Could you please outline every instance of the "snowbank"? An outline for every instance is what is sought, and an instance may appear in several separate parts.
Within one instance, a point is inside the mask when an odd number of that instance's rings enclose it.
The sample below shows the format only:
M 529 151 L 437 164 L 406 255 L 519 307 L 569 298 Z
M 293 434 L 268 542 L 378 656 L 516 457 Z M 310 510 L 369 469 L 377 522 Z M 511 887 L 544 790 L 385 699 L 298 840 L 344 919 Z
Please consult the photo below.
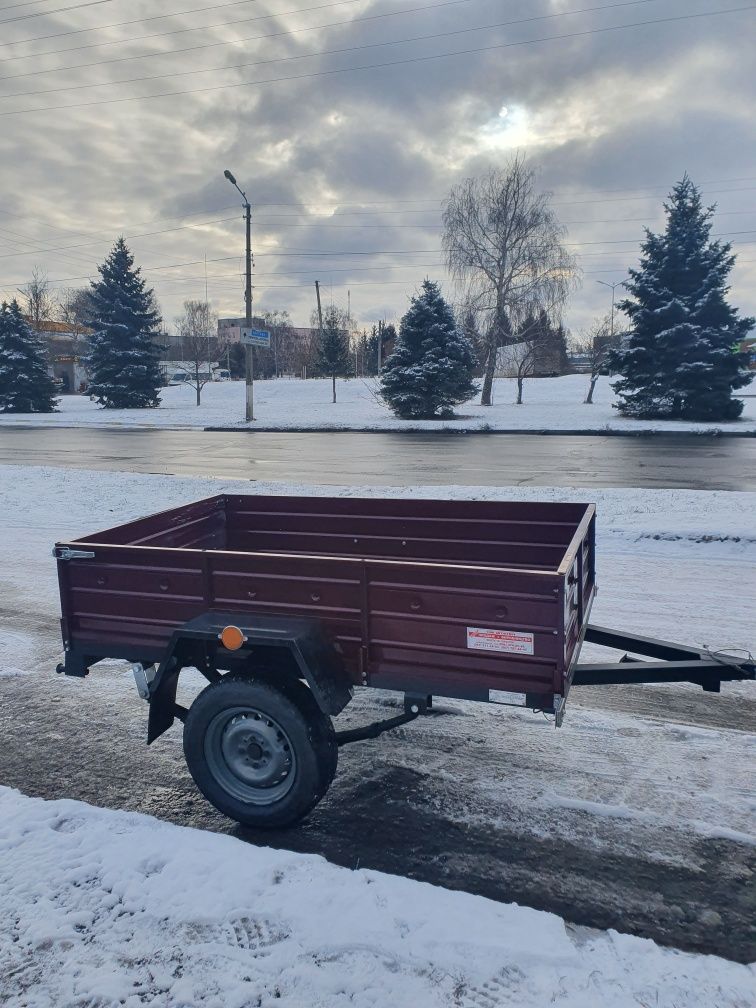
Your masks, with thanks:
M 101 810 L 69 800 L 46 802 L 0 788 L 0 877 L 4 922 L 0 935 L 0 1000 L 6 1008 L 46 1008 L 156 1005 L 162 1008 L 246 1008 L 253 1005 L 286 1008 L 493 1008 L 504 1005 L 636 1008 L 640 1005 L 736 1008 L 752 1003 L 756 970 L 720 959 L 679 953 L 634 937 L 569 928 L 557 916 L 379 873 L 341 869 L 320 858 L 250 846 L 235 839 L 170 825 L 142 815 Z
M 594 405 L 584 405 L 589 379 L 584 375 L 571 375 L 549 379 L 526 380 L 523 406 L 515 406 L 516 386 L 513 379 L 497 379 L 494 388 L 494 406 L 484 409 L 476 399 L 462 405 L 455 421 L 398 421 L 376 396 L 374 379 L 338 381 L 338 403 L 332 404 L 330 380 L 315 379 L 306 381 L 281 379 L 255 382 L 255 423 L 248 425 L 254 429 L 279 429 L 474 430 L 626 431 L 689 431 L 703 433 L 720 429 L 716 424 L 633 420 L 620 417 L 611 405 L 614 399 L 609 378 L 601 378 L 596 388 Z M 224 426 L 244 427 L 244 386 L 242 382 L 210 383 L 202 391 L 202 406 L 196 407 L 194 390 L 188 386 L 164 388 L 159 409 L 104 410 L 83 396 L 61 396 L 58 414 L 0 415 L 0 424 L 20 424 L 39 426 L 75 426 L 185 428 Z M 756 397 L 746 397 L 744 416 L 733 424 L 720 425 L 725 432 L 756 432 Z
M 598 535 L 604 537 L 606 546 L 623 544 L 635 548 L 647 543 L 658 549 L 666 543 L 707 545 L 706 556 L 729 551 L 731 545 L 740 550 L 756 543 L 756 492 L 714 490 L 527 486 L 439 485 L 372 486 L 231 480 L 218 477 L 180 476 L 35 466 L 0 465 L 0 514 L 5 528 L 46 527 L 55 539 L 72 538 L 203 497 L 224 492 L 235 493 L 322 496 L 477 500 L 593 502 L 598 508 Z

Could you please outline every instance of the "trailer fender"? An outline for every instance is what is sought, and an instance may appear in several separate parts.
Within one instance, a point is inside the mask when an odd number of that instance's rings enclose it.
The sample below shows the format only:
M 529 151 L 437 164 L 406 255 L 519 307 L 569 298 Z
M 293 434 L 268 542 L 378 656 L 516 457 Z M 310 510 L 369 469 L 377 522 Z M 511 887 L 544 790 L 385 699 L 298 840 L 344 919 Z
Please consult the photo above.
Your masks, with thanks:
M 183 718 L 187 712 L 176 704 L 176 693 L 182 667 L 196 667 L 211 683 L 221 676 L 220 669 L 237 673 L 254 672 L 256 667 L 265 669 L 266 677 L 275 685 L 276 678 L 305 680 L 321 711 L 330 716 L 340 713 L 352 698 L 353 689 L 346 672 L 338 646 L 328 634 L 319 620 L 299 617 L 291 618 L 272 615 L 208 612 L 189 621 L 174 632 L 154 676 L 150 678 L 148 745 L 171 727 L 176 716 Z M 222 636 L 226 628 L 238 630 L 239 634 L 225 634 L 226 639 L 235 638 L 241 643 L 232 649 L 225 646 Z

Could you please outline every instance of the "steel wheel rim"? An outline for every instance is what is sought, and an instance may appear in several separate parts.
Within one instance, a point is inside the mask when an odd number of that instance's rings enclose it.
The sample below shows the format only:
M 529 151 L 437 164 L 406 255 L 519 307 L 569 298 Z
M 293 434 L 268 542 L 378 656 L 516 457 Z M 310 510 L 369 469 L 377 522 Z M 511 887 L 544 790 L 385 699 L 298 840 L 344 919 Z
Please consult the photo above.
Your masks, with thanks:
M 208 769 L 219 785 L 228 793 L 244 803 L 256 805 L 269 805 L 281 800 L 293 787 L 296 768 L 296 758 L 288 735 L 273 717 L 255 708 L 238 706 L 221 711 L 211 720 L 205 736 L 204 753 Z

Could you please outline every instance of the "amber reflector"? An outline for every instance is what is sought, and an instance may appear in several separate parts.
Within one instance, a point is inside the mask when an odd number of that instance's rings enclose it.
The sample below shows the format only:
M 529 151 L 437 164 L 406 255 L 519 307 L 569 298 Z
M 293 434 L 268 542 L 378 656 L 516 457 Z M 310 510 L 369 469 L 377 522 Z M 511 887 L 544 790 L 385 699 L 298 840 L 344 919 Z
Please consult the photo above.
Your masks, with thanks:
M 225 627 L 219 635 L 221 641 L 224 647 L 228 650 L 235 651 L 242 647 L 247 638 L 238 627 L 231 625 Z

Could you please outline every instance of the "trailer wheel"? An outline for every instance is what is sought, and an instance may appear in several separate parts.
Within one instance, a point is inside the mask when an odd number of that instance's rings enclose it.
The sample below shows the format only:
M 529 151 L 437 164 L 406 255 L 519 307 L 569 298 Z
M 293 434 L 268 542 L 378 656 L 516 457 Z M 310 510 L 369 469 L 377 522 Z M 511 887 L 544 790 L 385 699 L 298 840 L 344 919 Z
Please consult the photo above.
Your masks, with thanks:
M 323 714 L 304 685 L 298 682 L 282 684 L 280 688 L 261 678 L 228 675 L 204 689 L 191 706 L 184 726 L 184 751 L 188 767 L 200 791 L 221 812 L 244 825 L 262 828 L 282 828 L 298 822 L 319 802 L 329 787 L 335 773 L 337 748 L 334 730 L 329 718 Z
M 322 713 L 310 689 L 303 681 L 289 677 L 279 677 L 274 671 L 269 677 L 267 673 L 256 677 L 268 682 L 273 688 L 281 691 L 298 707 L 314 730 L 317 725 L 319 732 L 319 746 L 323 749 L 325 775 L 321 797 L 326 793 L 334 778 L 337 770 L 339 747 L 335 730 L 331 719 Z

